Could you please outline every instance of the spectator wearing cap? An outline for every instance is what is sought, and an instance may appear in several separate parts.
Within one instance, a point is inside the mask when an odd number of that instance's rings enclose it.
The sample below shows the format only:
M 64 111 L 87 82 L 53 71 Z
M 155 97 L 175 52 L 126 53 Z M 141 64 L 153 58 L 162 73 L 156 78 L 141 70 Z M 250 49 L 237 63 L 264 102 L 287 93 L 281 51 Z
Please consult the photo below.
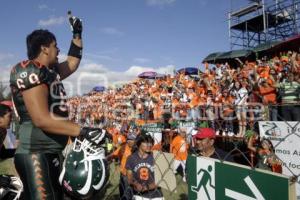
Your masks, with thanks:
M 133 196 L 133 194 L 128 182 L 125 165 L 126 166 L 127 159 L 131 154 L 132 148 L 134 145 L 136 137 L 137 137 L 135 133 L 129 133 L 127 136 L 127 141 L 112 153 L 111 155 L 107 156 L 107 160 L 109 161 L 114 158 L 119 158 L 121 162 L 120 165 L 120 178 L 119 187 L 120 199 L 123 200 L 131 200 Z
M 180 166 L 182 167 L 183 173 L 183 181 L 186 182 L 186 173 L 185 175 L 186 169 L 186 163 L 188 152 L 188 145 L 186 139 L 186 128 L 180 128 L 177 136 L 175 136 L 171 143 L 170 148 L 170 153 L 171 153 L 174 155 L 173 168 L 174 175 L 175 174 Z
M 213 158 L 221 160 L 224 160 L 233 162 L 233 160 L 231 156 L 226 152 L 219 148 L 215 147 L 215 141 L 216 135 L 215 131 L 211 128 L 200 128 L 196 135 L 194 135 L 195 145 L 195 147 L 190 149 L 192 150 L 189 152 L 193 155 L 197 156 L 201 156 Z

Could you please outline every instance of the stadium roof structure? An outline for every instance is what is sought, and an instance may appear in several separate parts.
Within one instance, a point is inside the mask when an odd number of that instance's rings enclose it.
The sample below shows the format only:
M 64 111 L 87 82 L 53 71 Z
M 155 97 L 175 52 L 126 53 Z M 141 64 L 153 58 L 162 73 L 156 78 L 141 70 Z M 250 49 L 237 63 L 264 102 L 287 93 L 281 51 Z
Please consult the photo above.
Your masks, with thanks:
M 263 7 L 262 6 L 259 2 L 255 2 L 245 7 L 231 13 L 231 16 L 236 17 L 240 17 L 250 13 L 259 9 Z
M 253 48 L 259 45 L 272 41 L 284 40 L 293 36 L 299 34 L 300 26 L 300 9 L 298 9 L 300 6 L 300 0 L 282 0 L 278 1 L 270 0 L 247 0 L 248 4 L 241 8 L 236 9 L 233 5 L 234 0 L 231 0 L 231 10 L 228 15 L 228 21 L 230 45 L 231 50 L 236 49 L 242 49 L 240 48 L 248 49 Z M 242 5 L 239 2 L 238 6 Z
M 202 62 L 205 63 L 203 62 L 214 63 L 215 62 L 217 57 L 223 53 L 225 52 L 214 52 L 216 53 L 212 53 L 208 55 L 208 56 L 204 58 Z
M 246 58 L 252 54 L 254 52 L 251 50 L 246 50 L 242 49 L 240 50 L 235 50 L 224 52 L 216 52 L 208 55 L 202 62 L 214 63 L 224 61 L 231 60 L 237 58 Z
M 295 36 L 294 36 L 283 41 L 274 46 L 274 49 L 277 50 L 285 51 L 290 50 L 299 51 L 300 45 L 300 34 Z
M 260 44 L 253 48 L 247 49 L 234 50 L 226 52 L 217 52 L 209 54 L 207 57 L 203 59 L 202 63 L 206 62 L 211 63 L 224 62 L 222 61 L 232 60 L 236 58 L 247 58 L 255 53 L 257 57 L 258 56 L 271 54 L 275 52 L 289 51 L 290 50 L 298 51 L 300 46 L 300 34 L 295 36 L 294 36 L 281 41 L 268 41 L 262 44 Z
M 249 31 L 257 33 L 260 32 L 264 31 L 265 27 L 264 26 L 264 15 L 262 14 L 260 15 L 259 15 L 249 19 L 246 21 L 241 22 L 231 26 L 231 30 L 232 29 L 243 31 Z M 292 20 L 286 17 L 274 15 L 275 14 L 266 13 L 266 17 L 268 22 L 268 26 L 269 28 L 273 28 L 290 20 Z
M 244 57 L 248 57 L 251 53 L 252 55 L 252 51 L 250 50 L 246 50 L 242 49 L 240 50 L 234 50 L 230 51 L 220 54 L 217 58 L 218 60 L 227 59 L 239 58 Z
M 279 44 L 283 42 L 281 41 L 268 41 L 268 42 L 261 44 L 258 45 L 252 49 L 253 52 L 258 53 L 260 52 L 267 51 Z

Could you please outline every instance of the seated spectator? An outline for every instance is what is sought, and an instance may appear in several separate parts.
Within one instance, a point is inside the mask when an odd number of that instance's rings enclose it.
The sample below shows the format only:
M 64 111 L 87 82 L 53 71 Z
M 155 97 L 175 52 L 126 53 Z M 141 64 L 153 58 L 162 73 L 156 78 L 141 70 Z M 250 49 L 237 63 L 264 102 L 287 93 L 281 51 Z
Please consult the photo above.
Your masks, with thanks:
M 154 142 L 151 136 L 142 134 L 136 139 L 136 148 L 133 152 L 128 158 L 126 164 L 127 176 L 129 184 L 133 187 L 134 197 L 135 200 L 148 200 L 152 199 L 159 200 L 164 200 L 163 195 L 159 187 L 155 184 L 154 169 L 154 158 L 151 149 Z

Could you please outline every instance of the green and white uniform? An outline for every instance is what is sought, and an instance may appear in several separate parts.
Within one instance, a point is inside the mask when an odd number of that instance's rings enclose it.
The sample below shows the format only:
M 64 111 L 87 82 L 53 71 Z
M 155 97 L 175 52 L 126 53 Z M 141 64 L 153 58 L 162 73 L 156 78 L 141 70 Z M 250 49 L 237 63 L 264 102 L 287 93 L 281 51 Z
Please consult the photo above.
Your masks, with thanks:
M 55 134 L 50 134 L 38 128 L 33 124 L 24 102 L 22 92 L 39 85 L 44 84 L 48 87 L 49 96 L 48 97 L 48 105 L 50 112 L 63 117 L 68 117 L 67 108 L 64 103 L 66 94 L 63 85 L 60 80 L 60 76 L 55 69 L 50 69 L 35 62 L 30 60 L 27 60 L 19 63 L 13 67 L 10 77 L 10 84 L 14 103 L 18 114 L 20 118 L 20 128 L 18 132 L 20 143 L 16 153 L 54 153 L 61 152 L 67 143 L 68 137 L 66 136 Z
M 12 68 L 10 79 L 10 83 L 14 104 L 20 118 L 20 127 L 18 131 L 19 139 L 19 144 L 14 159 L 15 166 L 24 186 L 24 190 L 20 199 L 37 200 L 51 200 L 55 199 L 59 200 L 63 200 L 63 192 L 58 180 L 62 164 L 62 151 L 66 144 L 69 136 L 48 133 L 35 126 L 32 121 L 24 102 L 22 92 L 37 86 L 44 84 L 46 85 L 49 93 L 48 100 L 48 107 L 49 111 L 63 117 L 67 117 L 67 109 L 64 105 L 65 95 L 64 87 L 60 81 L 60 77 L 55 69 L 50 69 L 35 62 L 30 60 L 21 62 Z

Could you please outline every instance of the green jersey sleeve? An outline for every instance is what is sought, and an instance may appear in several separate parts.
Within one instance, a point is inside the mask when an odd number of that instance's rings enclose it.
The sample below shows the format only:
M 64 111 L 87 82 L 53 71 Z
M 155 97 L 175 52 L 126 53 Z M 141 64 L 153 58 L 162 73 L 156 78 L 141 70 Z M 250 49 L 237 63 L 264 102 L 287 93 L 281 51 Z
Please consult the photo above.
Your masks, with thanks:
M 14 66 L 11 73 L 10 82 L 11 85 L 16 87 L 18 90 L 23 91 L 34 87 L 43 84 L 47 84 L 47 67 L 43 66 L 36 62 L 29 60 L 25 61 L 23 61 Z

